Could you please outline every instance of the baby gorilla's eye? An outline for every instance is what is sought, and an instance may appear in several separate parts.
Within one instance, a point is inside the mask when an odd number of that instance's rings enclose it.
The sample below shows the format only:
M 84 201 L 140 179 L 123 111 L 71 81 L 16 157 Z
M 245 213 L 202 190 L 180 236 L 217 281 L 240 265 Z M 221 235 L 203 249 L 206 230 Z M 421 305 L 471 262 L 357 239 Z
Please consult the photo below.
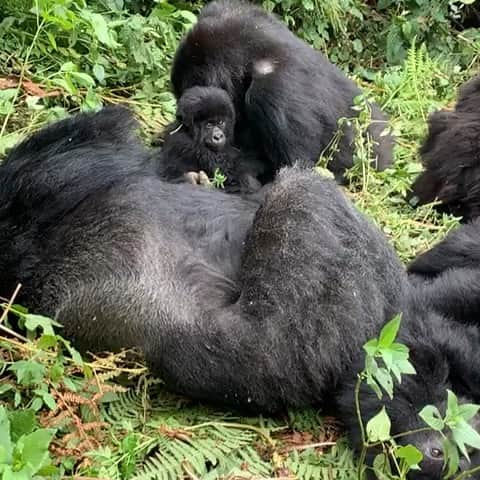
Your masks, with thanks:
M 214 122 L 208 121 L 206 125 L 208 129 L 209 128 L 213 128 L 214 124 L 212 123 Z
M 430 453 L 432 458 L 441 458 L 443 455 L 443 453 L 441 449 L 437 448 L 431 448 Z
M 220 127 L 224 127 L 225 125 L 225 120 L 219 120 L 218 122 L 218 126 Z

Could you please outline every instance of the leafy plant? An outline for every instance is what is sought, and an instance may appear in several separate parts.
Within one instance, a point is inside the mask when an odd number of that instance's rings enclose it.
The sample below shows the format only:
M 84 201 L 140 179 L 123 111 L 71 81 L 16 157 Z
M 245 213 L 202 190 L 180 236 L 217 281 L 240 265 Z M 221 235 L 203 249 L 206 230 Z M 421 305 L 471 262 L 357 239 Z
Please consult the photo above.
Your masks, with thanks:
M 48 449 L 55 433 L 55 429 L 47 429 L 37 428 L 34 413 L 30 410 L 8 412 L 5 407 L 0 406 L 0 479 L 5 480 L 26 480 L 41 477 L 50 477 L 58 471 L 52 464 Z
M 363 346 L 366 353 L 365 366 L 358 378 L 355 390 L 356 407 L 363 443 L 359 465 L 359 479 L 363 475 L 365 457 L 368 449 L 381 447 L 383 451 L 374 458 L 373 469 L 379 479 L 405 480 L 410 470 L 418 470 L 423 457 L 422 453 L 413 445 L 398 445 L 396 438 L 417 432 L 403 432 L 394 436 L 391 433 L 391 423 L 385 405 L 364 426 L 360 406 L 360 383 L 365 382 L 375 392 L 380 400 L 386 392 L 390 399 L 394 399 L 394 381 L 401 382 L 401 375 L 414 375 L 416 372 L 409 360 L 409 348 L 395 341 L 400 327 L 401 317 L 397 316 L 383 327 L 378 339 L 372 339 Z M 439 433 L 443 438 L 443 449 L 447 470 L 446 474 L 449 478 L 458 471 L 460 453 L 468 459 L 467 445 L 480 450 L 480 435 L 468 422 L 480 411 L 480 405 L 468 404 L 459 405 L 457 398 L 453 392 L 447 391 L 448 396 L 446 412 L 444 418 L 434 405 L 426 405 L 419 414 L 429 428 Z M 466 478 L 474 472 L 480 471 L 480 466 L 461 473 L 458 478 Z M 425 428 L 417 431 L 429 430 Z

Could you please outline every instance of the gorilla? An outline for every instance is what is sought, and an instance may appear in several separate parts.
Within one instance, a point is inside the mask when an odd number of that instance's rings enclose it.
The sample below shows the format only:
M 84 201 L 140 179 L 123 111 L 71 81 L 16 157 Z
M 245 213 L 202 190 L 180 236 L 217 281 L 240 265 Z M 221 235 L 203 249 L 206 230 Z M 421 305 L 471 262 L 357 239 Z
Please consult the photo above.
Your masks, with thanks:
M 410 360 L 416 371 L 416 375 L 403 375 L 401 384 L 395 384 L 393 401 L 387 397 L 380 400 L 370 387 L 362 383 L 359 395 L 361 413 L 364 424 L 374 417 L 384 405 L 391 421 L 391 434 L 395 435 L 426 427 L 418 414 L 424 406 L 434 404 L 444 416 L 446 410 L 447 388 L 456 393 L 460 403 L 480 403 L 480 334 L 477 326 L 466 326 L 459 323 L 450 321 L 445 317 L 425 307 L 427 295 L 420 289 L 416 288 L 410 295 L 404 310 L 398 341 L 409 347 Z M 429 430 L 397 438 L 398 445 L 412 444 L 422 452 L 421 471 L 413 471 L 408 474 L 408 479 L 444 479 L 444 459 L 442 445 L 443 437 L 437 432 Z M 364 358 L 359 358 L 352 369 L 353 373 L 346 377 L 339 388 L 338 397 L 337 414 L 342 420 L 354 447 L 360 450 L 362 446 L 362 438 L 355 406 L 354 393 L 357 375 L 364 368 Z M 460 461 L 460 470 L 465 471 L 480 465 L 480 451 L 470 452 L 470 462 L 463 456 Z M 375 454 L 380 453 L 377 448 L 367 450 L 367 463 L 371 465 Z M 478 432 L 480 425 L 480 416 L 476 415 L 470 423 Z M 466 478 L 480 478 L 480 474 L 477 473 Z M 367 478 L 376 478 L 370 474 Z
M 67 119 L 43 129 L 13 149 L 0 168 L 0 295 L 9 296 L 19 281 L 24 286 L 17 301 L 64 324 L 64 334 L 81 349 L 108 350 L 134 346 L 141 348 L 151 369 L 174 390 L 200 400 L 223 403 L 255 411 L 276 412 L 292 406 L 320 405 L 327 409 L 338 404 L 341 419 L 347 424 L 354 440 L 358 438 L 355 428 L 350 382 L 364 342 L 377 334 L 381 326 L 398 312 L 404 312 L 404 339 L 411 349 L 418 376 L 399 390 L 391 411 L 395 431 L 402 431 L 417 421 L 415 414 L 426 402 L 441 406 L 448 386 L 467 401 L 478 401 L 480 366 L 477 329 L 460 325 L 451 325 L 412 293 L 406 272 L 382 233 L 350 203 L 334 181 L 297 167 L 282 169 L 262 200 L 245 198 L 187 184 L 162 182 L 135 132 L 137 126 L 128 110 L 116 107 Z M 434 434 L 412 438 L 427 457 L 439 440 Z M 437 461 L 424 463 L 428 478 L 440 478 Z M 365 402 L 373 406 L 375 400 L 367 396 Z
M 429 119 L 429 129 L 427 138 L 420 150 L 425 170 L 416 179 L 407 198 L 412 205 L 422 205 L 438 200 L 442 203 L 437 206 L 438 210 L 463 217 L 464 223 L 480 215 L 480 75 L 468 82 L 460 88 L 457 104 L 454 111 L 439 111 L 432 114 Z
M 380 231 L 352 206 L 333 181 L 295 167 L 282 171 L 261 202 L 185 184 L 168 184 L 159 179 L 134 131 L 136 124 L 127 110 L 108 108 L 95 115 L 80 115 L 49 126 L 15 148 L 0 167 L 0 267 L 3 273 L 0 294 L 8 296 L 21 281 L 23 296 L 17 300 L 38 312 L 56 317 L 64 326 L 64 333 L 83 349 L 116 349 L 122 346 L 139 346 L 145 353 L 149 366 L 176 390 L 200 399 L 225 402 L 265 411 L 277 411 L 289 405 L 297 406 L 328 401 L 339 378 L 363 343 L 400 309 L 399 296 L 408 283 L 403 267 Z
M 480 219 L 476 219 L 471 222 L 463 225 L 452 231 L 439 243 L 415 258 L 408 268 L 411 280 L 416 284 L 423 284 L 424 293 L 433 308 L 444 315 L 464 323 L 480 326 Z
M 225 191 L 232 193 L 253 193 L 261 189 L 262 185 L 257 179 L 265 170 L 263 162 L 256 158 L 255 152 L 242 152 L 234 146 L 235 111 L 233 103 L 225 91 L 215 87 L 193 87 L 186 90 L 180 98 L 177 107 L 177 119 L 167 129 L 163 146 L 159 153 L 154 155 L 157 162 L 159 176 L 168 181 L 188 181 L 192 183 L 206 185 L 210 183 L 208 177 L 212 177 L 217 167 L 227 177 L 224 186 Z
M 192 86 L 218 87 L 228 92 L 234 103 L 237 117 L 235 133 L 240 149 L 256 149 L 272 177 L 281 166 L 290 166 L 299 161 L 311 165 L 316 163 L 322 153 L 332 148 L 336 151 L 328 167 L 340 181 L 345 170 L 353 165 L 354 131 L 346 126 L 341 133 L 337 149 L 333 146 L 340 117 L 351 118 L 357 115 L 352 108 L 354 98 L 361 94 L 361 90 L 324 56 L 298 38 L 274 16 L 257 6 L 236 0 L 219 0 L 208 3 L 201 11 L 198 22 L 182 41 L 175 55 L 171 76 L 174 93 L 178 99 Z M 381 171 L 392 163 L 393 138 L 383 133 L 388 124 L 387 116 L 374 104 L 370 104 L 372 122 L 369 128 L 369 134 L 375 142 L 376 167 Z

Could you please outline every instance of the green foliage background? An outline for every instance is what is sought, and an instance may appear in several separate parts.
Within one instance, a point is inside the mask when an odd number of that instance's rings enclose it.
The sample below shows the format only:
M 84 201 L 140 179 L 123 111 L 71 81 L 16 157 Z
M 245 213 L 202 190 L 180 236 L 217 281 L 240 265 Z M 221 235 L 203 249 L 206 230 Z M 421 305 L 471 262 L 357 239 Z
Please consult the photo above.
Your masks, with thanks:
M 123 357 L 104 357 L 84 363 L 42 319 L 28 317 L 31 329 L 44 331 L 40 340 L 13 336 L 5 318 L 0 321 L 0 479 L 25 479 L 33 476 L 118 479 L 217 478 L 281 478 L 357 479 L 352 452 L 342 438 L 332 447 L 338 427 L 315 410 L 291 411 L 278 418 L 243 418 L 236 412 L 218 410 L 168 394 L 135 360 L 133 368 Z M 451 105 L 459 85 L 478 71 L 480 51 L 480 32 L 475 26 L 478 2 L 449 0 L 266 0 L 257 2 L 280 16 L 297 34 L 330 57 L 391 115 L 392 126 L 398 136 L 395 166 L 382 174 L 368 170 L 359 152 L 348 190 L 353 200 L 381 226 L 405 261 L 444 236 L 458 221 L 453 217 L 436 215 L 429 206 L 413 211 L 402 198 L 420 168 L 416 152 L 426 130 L 426 119 L 431 111 Z M 153 0 L 0 0 L 0 155 L 4 155 L 13 144 L 45 123 L 80 110 L 95 110 L 108 103 L 124 103 L 134 108 L 142 124 L 146 141 L 161 128 L 174 114 L 175 102 L 169 91 L 169 71 L 172 55 L 181 36 L 194 22 L 201 2 Z M 81 424 L 66 421 L 62 413 L 75 411 Z M 96 399 L 92 404 L 78 398 Z M 64 418 L 58 425 L 52 419 Z

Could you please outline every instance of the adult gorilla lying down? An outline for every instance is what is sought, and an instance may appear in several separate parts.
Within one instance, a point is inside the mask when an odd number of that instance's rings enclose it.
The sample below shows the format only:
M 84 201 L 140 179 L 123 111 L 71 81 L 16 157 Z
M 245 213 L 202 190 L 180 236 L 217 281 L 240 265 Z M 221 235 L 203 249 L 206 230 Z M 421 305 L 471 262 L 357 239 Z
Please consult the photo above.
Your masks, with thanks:
M 365 340 L 377 334 L 381 326 L 399 311 L 405 310 L 405 334 L 415 358 L 418 377 L 411 377 L 408 390 L 398 392 L 406 417 L 392 409 L 393 429 L 401 432 L 417 421 L 415 414 L 425 403 L 442 403 L 447 385 L 472 402 L 479 399 L 480 361 L 473 334 L 443 324 L 442 318 L 428 313 L 420 300 L 407 309 L 408 283 L 405 271 L 379 230 L 349 203 L 333 181 L 296 168 L 284 169 L 271 187 L 262 204 L 187 184 L 166 184 L 156 177 L 147 153 L 133 132 L 136 125 L 128 111 L 120 108 L 108 108 L 95 115 L 82 115 L 56 123 L 36 134 L 13 150 L 0 168 L 0 295 L 9 296 L 19 281 L 23 284 L 21 302 L 39 312 L 57 317 L 65 325 L 65 334 L 85 349 L 115 349 L 122 346 L 140 346 L 151 368 L 176 390 L 197 398 L 270 412 L 286 407 L 314 404 L 333 406 L 338 383 L 344 383 L 340 398 L 342 419 L 349 425 L 354 440 L 359 439 L 353 421 L 353 394 L 349 386 Z M 426 453 L 441 441 L 435 435 L 407 438 Z M 428 478 L 440 478 L 436 460 Z M 417 318 L 421 321 L 420 335 L 413 334 Z M 378 404 L 368 400 L 371 410 Z

